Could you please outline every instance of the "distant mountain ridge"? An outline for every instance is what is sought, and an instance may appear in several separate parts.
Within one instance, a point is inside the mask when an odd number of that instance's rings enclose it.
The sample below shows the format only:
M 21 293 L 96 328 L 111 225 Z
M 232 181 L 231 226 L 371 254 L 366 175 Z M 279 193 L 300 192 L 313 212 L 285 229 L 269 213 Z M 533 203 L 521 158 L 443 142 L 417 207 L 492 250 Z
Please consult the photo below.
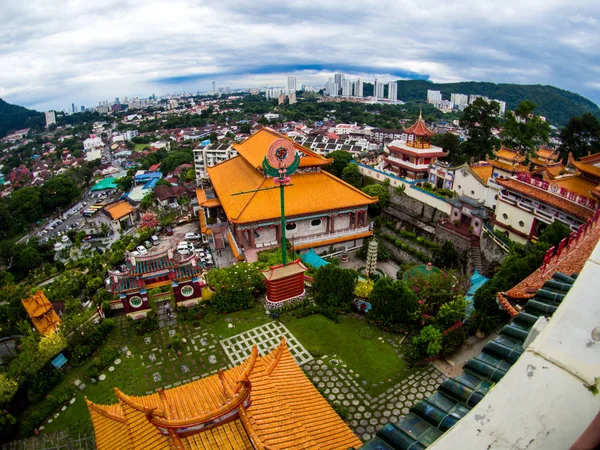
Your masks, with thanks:
M 449 100 L 451 93 L 459 93 L 468 95 L 477 94 L 493 99 L 505 101 L 507 109 L 514 110 L 520 102 L 527 99 L 531 100 L 537 104 L 536 114 L 544 116 L 550 124 L 557 126 L 564 126 L 572 116 L 581 116 L 588 111 L 600 119 L 600 108 L 593 102 L 578 94 L 551 86 L 543 85 L 498 84 L 486 82 L 433 83 L 423 80 L 398 80 L 398 99 L 405 101 L 415 100 L 426 101 L 428 89 L 441 91 L 443 98 Z
M 40 129 L 44 127 L 45 123 L 45 119 L 44 114 L 37 111 L 16 105 L 9 104 L 0 98 L 0 138 L 4 137 L 17 130 L 25 128 L 29 128 Z

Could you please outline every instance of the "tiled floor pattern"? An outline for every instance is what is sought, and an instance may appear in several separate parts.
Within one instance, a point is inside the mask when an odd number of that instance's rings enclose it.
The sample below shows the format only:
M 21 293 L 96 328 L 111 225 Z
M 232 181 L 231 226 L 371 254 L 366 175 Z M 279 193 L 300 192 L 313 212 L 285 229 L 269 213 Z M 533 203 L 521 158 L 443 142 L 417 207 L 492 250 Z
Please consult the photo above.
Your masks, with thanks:
M 313 360 L 312 356 L 283 324 L 276 322 L 271 322 L 223 340 L 220 342 L 223 349 L 229 358 L 233 367 L 246 360 L 250 354 L 252 348 L 255 344 L 258 346 L 259 354 L 264 355 L 268 353 L 280 344 L 282 336 L 285 337 L 290 352 L 294 357 L 298 364 L 301 366 Z

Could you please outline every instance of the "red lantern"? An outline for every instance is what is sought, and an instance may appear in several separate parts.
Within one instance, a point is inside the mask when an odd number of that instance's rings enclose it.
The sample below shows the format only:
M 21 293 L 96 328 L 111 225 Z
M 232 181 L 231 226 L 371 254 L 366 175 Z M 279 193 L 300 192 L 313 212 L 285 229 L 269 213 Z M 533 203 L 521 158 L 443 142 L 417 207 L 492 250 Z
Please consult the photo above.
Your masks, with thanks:
M 258 228 L 260 229 L 258 230 L 261 230 L 262 232 L 263 228 L 262 226 Z
M 348 216 L 351 216 L 352 214 L 353 213 L 348 213 Z
M 338 213 L 338 217 L 342 217 L 342 216 L 341 212 L 339 215 Z
M 270 225 L 270 228 L 274 228 L 274 225 Z

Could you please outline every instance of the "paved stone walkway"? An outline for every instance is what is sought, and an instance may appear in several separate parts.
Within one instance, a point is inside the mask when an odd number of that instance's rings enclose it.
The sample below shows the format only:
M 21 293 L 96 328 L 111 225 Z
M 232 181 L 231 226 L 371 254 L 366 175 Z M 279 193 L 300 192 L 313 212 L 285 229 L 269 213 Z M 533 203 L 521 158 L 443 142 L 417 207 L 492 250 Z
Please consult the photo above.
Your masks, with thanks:
M 267 354 L 280 344 L 282 336 L 285 337 L 290 352 L 300 366 L 310 362 L 313 358 L 312 356 L 283 324 L 279 322 L 271 322 L 264 325 L 254 328 L 250 330 L 220 341 L 221 346 L 229 358 L 233 366 L 238 365 L 247 359 L 251 352 L 252 347 L 256 344 L 261 355 Z
M 443 374 L 433 367 L 429 366 L 418 372 L 411 375 L 378 396 L 373 397 L 362 387 L 366 383 L 350 370 L 342 366 L 335 366 L 318 359 L 302 366 L 305 372 L 325 397 L 332 403 L 338 402 L 349 409 L 347 423 L 359 438 L 364 441 L 371 439 L 378 429 L 390 422 L 396 422 L 403 416 L 408 414 L 410 407 L 422 399 L 431 395 L 445 378 Z

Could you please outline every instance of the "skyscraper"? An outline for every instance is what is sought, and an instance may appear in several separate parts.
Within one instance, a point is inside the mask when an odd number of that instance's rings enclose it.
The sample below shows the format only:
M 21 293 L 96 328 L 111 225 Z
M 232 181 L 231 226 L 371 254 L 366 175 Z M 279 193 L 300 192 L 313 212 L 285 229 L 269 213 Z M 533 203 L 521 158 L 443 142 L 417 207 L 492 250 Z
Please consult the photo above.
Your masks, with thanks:
M 214 80 L 212 83 L 212 93 L 215 94 L 216 94 L 216 83 Z
M 364 83 L 360 78 L 355 82 L 354 91 L 354 96 L 357 97 L 363 97 L 363 93 Z
M 353 83 L 349 80 L 343 80 L 342 85 L 342 96 L 345 97 L 351 97 L 352 95 L 352 87 Z
M 338 86 L 342 86 L 342 82 L 344 79 L 344 74 L 340 73 L 335 73 L 334 78 L 334 82 L 337 83 Z
M 74 113 L 76 112 L 75 108 L 75 104 L 73 103 L 72 102 L 72 106 L 71 110 L 73 114 Z
M 374 84 L 374 91 L 373 93 L 374 97 L 379 98 L 384 98 L 384 83 L 375 79 Z
M 391 81 L 389 82 L 388 83 L 388 99 L 397 100 L 398 92 L 398 86 L 396 81 Z
M 56 120 L 55 113 L 54 111 L 47 111 L 49 112 L 45 112 L 46 127 L 50 126 L 52 124 L 56 124 Z
M 293 75 L 288 75 L 287 80 L 287 88 L 288 92 L 295 92 L 297 89 L 297 84 L 296 77 Z

